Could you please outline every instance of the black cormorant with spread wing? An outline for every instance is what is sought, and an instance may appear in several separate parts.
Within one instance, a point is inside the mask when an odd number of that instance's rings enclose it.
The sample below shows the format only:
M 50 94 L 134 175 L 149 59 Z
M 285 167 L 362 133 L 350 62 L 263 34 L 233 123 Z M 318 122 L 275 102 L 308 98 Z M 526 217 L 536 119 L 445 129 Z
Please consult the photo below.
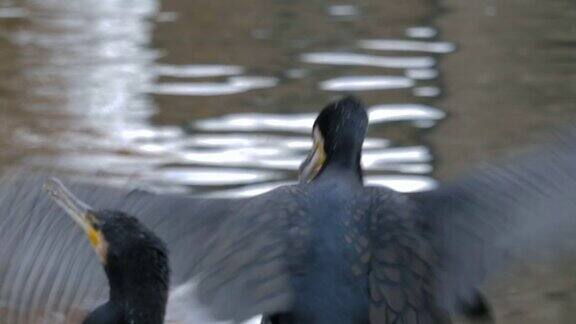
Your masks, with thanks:
M 486 310 L 476 290 L 492 274 L 505 269 L 511 251 L 530 251 L 558 246 L 575 236 L 576 230 L 576 128 L 569 127 L 545 145 L 527 151 L 510 160 L 482 168 L 432 191 L 408 196 L 382 187 L 364 187 L 362 179 L 361 150 L 367 126 L 367 115 L 361 104 L 353 98 L 346 98 L 328 106 L 320 113 L 313 127 L 313 149 L 301 168 L 301 182 L 292 186 L 284 186 L 255 197 L 239 199 L 208 199 L 107 188 L 93 185 L 68 183 L 72 191 L 95 208 L 118 210 L 135 216 L 165 241 L 170 252 L 171 287 L 178 296 L 169 298 L 167 320 L 175 319 L 170 309 L 184 309 L 198 299 L 216 319 L 239 321 L 265 313 L 265 321 L 276 323 L 339 324 L 394 323 L 448 323 L 448 315 Z M 0 186 L 0 323 L 37 323 L 39 318 L 65 319 L 79 317 L 106 299 L 106 279 L 90 250 L 68 219 L 49 215 L 62 212 L 39 193 L 43 178 L 38 176 L 13 176 L 5 179 Z M 182 318 L 182 322 L 194 324 L 194 318 Z M 189 291 L 181 289 L 188 286 L 196 288 Z

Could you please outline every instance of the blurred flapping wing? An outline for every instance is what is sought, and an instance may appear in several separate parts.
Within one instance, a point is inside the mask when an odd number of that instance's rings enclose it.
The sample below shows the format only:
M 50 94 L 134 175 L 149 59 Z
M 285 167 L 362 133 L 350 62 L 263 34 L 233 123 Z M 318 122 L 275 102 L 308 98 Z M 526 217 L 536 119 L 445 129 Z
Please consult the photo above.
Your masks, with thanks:
M 285 310 L 289 307 L 291 295 L 284 257 L 286 247 L 284 233 L 290 208 L 295 208 L 290 198 L 296 193 L 292 187 L 284 187 L 256 197 L 243 199 L 204 199 L 175 195 L 159 195 L 137 190 L 129 191 L 87 184 L 74 184 L 67 180 L 66 184 L 74 194 L 97 209 L 117 209 L 136 216 L 167 243 L 170 255 L 173 287 L 194 284 L 196 296 L 189 295 L 190 300 L 197 299 L 208 305 L 214 318 L 240 321 L 261 313 Z M 107 298 L 108 285 L 102 268 L 83 234 L 68 216 L 41 191 L 45 176 L 20 174 L 3 178 L 0 184 L 0 323 L 74 323 Z M 186 302 L 186 296 L 180 297 L 178 302 Z
M 439 302 L 450 311 L 458 311 L 458 307 L 474 298 L 476 288 L 491 274 L 499 270 L 517 254 L 530 258 L 543 256 L 548 253 L 572 246 L 576 237 L 576 125 L 564 130 L 541 145 L 500 163 L 479 168 L 468 176 L 442 186 L 436 190 L 414 196 L 424 235 L 429 237 L 436 252 L 439 256 L 439 269 L 440 283 L 436 290 L 436 296 Z

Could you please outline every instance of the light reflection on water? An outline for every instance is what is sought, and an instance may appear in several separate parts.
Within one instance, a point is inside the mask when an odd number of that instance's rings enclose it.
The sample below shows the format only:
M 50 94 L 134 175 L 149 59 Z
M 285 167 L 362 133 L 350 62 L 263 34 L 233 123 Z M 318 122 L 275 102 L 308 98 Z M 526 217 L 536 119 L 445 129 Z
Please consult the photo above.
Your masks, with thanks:
M 350 16 L 354 16 L 358 14 L 358 10 L 355 6 L 351 5 L 330 5 L 328 8 L 328 13 L 333 16 L 345 16 L 343 17 Z
M 439 75 L 435 56 L 453 51 L 451 43 L 425 40 L 413 41 L 410 37 L 423 39 L 435 36 L 436 30 L 422 25 L 404 29 L 408 39 L 397 38 L 358 41 L 356 48 L 347 51 L 307 49 L 294 56 L 294 61 L 281 73 L 233 62 L 157 62 L 165 50 L 161 47 L 152 48 L 154 21 L 165 24 L 178 22 L 179 12 L 170 13 L 170 19 L 161 18 L 168 14 L 159 12 L 158 3 L 152 0 L 126 4 L 114 1 L 104 1 L 95 8 L 64 3 L 40 2 L 0 10 L 0 18 L 19 21 L 23 27 L 3 32 L 11 41 L 3 47 L 25 58 L 14 63 L 19 65 L 12 78 L 0 85 L 14 90 L 7 95 L 21 108 L 17 115 L 5 115 L 15 120 L 11 142 L 21 150 L 18 156 L 26 164 L 38 167 L 49 166 L 76 176 L 117 185 L 143 186 L 158 190 L 195 191 L 214 194 L 245 196 L 263 192 L 279 185 L 294 182 L 299 165 L 312 145 L 308 135 L 320 106 L 300 106 L 275 112 L 273 100 L 267 112 L 258 107 L 238 114 L 232 104 L 225 113 L 197 115 L 199 104 L 191 104 L 186 119 L 179 122 L 160 125 L 151 122 L 156 117 L 169 116 L 171 98 L 222 98 L 247 94 L 255 97 L 281 90 L 287 83 L 314 80 L 315 86 L 304 90 L 321 97 L 330 92 L 355 91 L 379 93 L 380 102 L 374 102 L 369 108 L 370 121 L 374 128 L 401 123 L 413 128 L 430 127 L 445 116 L 443 111 L 414 98 L 439 95 L 441 89 L 433 82 Z M 429 175 L 433 169 L 431 152 L 419 143 L 400 145 L 381 137 L 370 135 L 366 140 L 363 161 L 368 184 L 388 186 L 403 192 L 425 190 L 435 186 Z M 336 5 L 328 7 L 326 14 L 337 17 L 349 17 L 362 14 L 355 6 Z M 398 103 L 387 101 L 386 92 L 411 88 Z M 325 66 L 335 73 L 315 76 L 315 66 Z M 386 55 L 373 55 L 364 49 L 385 51 Z M 415 56 L 409 52 L 420 52 L 424 55 Z M 340 72 L 340 68 L 355 72 Z
M 429 57 L 390 57 L 369 55 L 352 53 L 340 53 L 318 52 L 304 54 L 301 58 L 303 62 L 310 63 L 332 65 L 349 65 L 368 66 L 388 68 L 406 69 L 409 68 L 429 68 L 434 66 L 435 62 L 433 58 Z
M 150 93 L 165 95 L 209 96 L 226 95 L 236 94 L 256 89 L 272 88 L 278 84 L 277 78 L 246 76 L 239 76 L 237 77 L 231 77 L 225 82 L 215 83 L 217 82 L 190 82 L 164 83 L 154 86 Z
M 293 115 L 263 114 L 251 113 L 229 115 L 214 119 L 210 119 L 199 121 L 193 124 L 193 127 L 201 130 L 226 131 L 281 131 L 310 133 L 317 113 Z M 444 113 L 437 109 L 429 106 L 417 104 L 383 104 L 368 108 L 370 124 L 377 124 L 390 122 L 407 121 L 434 121 L 444 118 Z
M 344 77 L 340 77 L 324 81 L 319 85 L 320 89 L 330 91 L 339 91 L 341 92 L 352 91 L 380 90 L 410 88 L 414 86 L 414 81 L 406 77 L 394 76 L 346 76 Z
M 438 77 L 438 71 L 434 69 L 410 69 L 406 70 L 405 75 L 409 78 L 416 80 L 429 80 Z
M 218 65 L 214 64 L 210 65 L 194 64 L 189 65 L 156 65 L 156 73 L 161 76 L 167 76 L 185 78 L 201 78 L 206 77 L 229 76 L 242 74 L 244 72 L 244 68 L 240 66 L 226 65 Z
M 415 27 L 411 27 L 406 29 L 406 36 L 412 38 L 417 38 L 426 39 L 430 38 L 435 37 L 438 33 L 436 29 L 428 26 L 419 26 Z
M 400 51 L 436 53 L 449 53 L 455 50 L 454 44 L 447 42 L 431 42 L 419 41 L 397 40 L 381 39 L 383 40 L 363 40 L 359 42 L 359 46 L 364 49 L 386 51 Z

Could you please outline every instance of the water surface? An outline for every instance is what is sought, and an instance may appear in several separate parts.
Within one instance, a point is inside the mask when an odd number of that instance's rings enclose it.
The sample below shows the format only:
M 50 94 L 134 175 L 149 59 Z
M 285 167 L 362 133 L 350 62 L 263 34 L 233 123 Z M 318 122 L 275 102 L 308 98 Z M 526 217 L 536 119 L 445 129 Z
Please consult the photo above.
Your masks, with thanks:
M 384 185 L 406 193 L 433 188 L 433 155 L 420 136 L 446 116 L 436 103 L 442 93 L 440 59 L 456 50 L 454 43 L 440 38 L 436 27 L 418 22 L 417 15 L 386 24 L 377 23 L 384 13 L 370 9 L 377 3 L 359 5 L 317 2 L 312 4 L 256 1 L 250 6 L 240 6 L 231 2 L 165 2 L 163 8 L 157 1 L 103 1 L 98 4 L 86 0 L 78 2 L 26 1 L 16 2 L 2 8 L 0 18 L 3 25 L 1 48 L 6 57 L 1 63 L 7 77 L 0 83 L 3 94 L 3 166 L 18 164 L 54 168 L 71 175 L 95 181 L 153 189 L 243 196 L 258 193 L 295 180 L 297 169 L 310 147 L 309 133 L 316 114 L 325 104 L 343 94 L 353 92 L 367 102 L 372 128 L 366 142 L 363 163 L 369 184 Z M 401 133 L 400 139 L 392 139 L 386 133 Z

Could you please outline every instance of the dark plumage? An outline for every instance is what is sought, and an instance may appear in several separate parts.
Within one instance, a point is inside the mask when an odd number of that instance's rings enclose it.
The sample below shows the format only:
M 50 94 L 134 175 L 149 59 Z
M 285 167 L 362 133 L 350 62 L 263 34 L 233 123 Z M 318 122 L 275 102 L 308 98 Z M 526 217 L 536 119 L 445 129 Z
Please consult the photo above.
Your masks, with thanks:
M 300 168 L 300 176 L 304 181 L 309 180 L 318 173 L 327 167 L 339 166 L 340 170 L 350 171 L 355 173 L 362 181 L 362 171 L 360 163 L 362 145 L 365 135 L 368 122 L 368 118 L 365 110 L 359 102 L 353 97 L 348 97 L 325 107 L 315 120 L 312 133 L 315 146 Z M 320 159 L 320 165 L 314 165 L 314 158 Z M 323 150 L 317 150 L 321 146 Z M 312 170 L 316 166 L 317 170 Z
M 333 167 L 336 163 L 343 170 L 355 170 L 361 181 L 362 173 L 360 162 L 362 146 L 365 136 L 368 124 L 368 117 L 366 112 L 361 103 L 352 97 L 349 97 L 327 106 L 318 116 L 313 127 L 318 129 L 324 140 L 324 150 L 326 153 L 326 162 L 322 168 Z
M 105 271 L 109 286 L 109 300 L 97 308 L 89 314 L 83 322 L 85 324 L 120 324 L 124 323 L 155 324 L 163 324 L 168 295 L 169 281 L 168 256 L 166 248 L 162 240 L 144 226 L 135 218 L 119 211 L 107 210 L 94 210 L 76 198 L 57 180 L 50 179 L 45 186 L 47 191 L 69 214 L 85 231 L 102 264 Z
M 267 314 L 265 321 L 291 324 L 448 323 L 449 315 L 463 313 L 486 316 L 486 306 L 477 289 L 490 275 L 503 270 L 512 252 L 521 251 L 526 255 L 548 248 L 557 248 L 576 235 L 576 199 L 576 129 L 570 126 L 547 144 L 528 151 L 510 161 L 478 169 L 469 175 L 425 193 L 406 195 L 381 187 L 364 187 L 359 163 L 367 120 L 363 106 L 354 98 L 347 98 L 326 107 L 316 121 L 313 132 L 314 146 L 301 168 L 301 182 L 293 186 L 285 186 L 255 197 L 240 199 L 205 199 L 174 195 L 162 195 L 70 183 L 74 192 L 94 206 L 122 211 L 134 215 L 166 242 L 171 254 L 172 288 L 179 288 L 193 280 L 196 284 L 195 294 L 180 296 L 179 302 L 190 306 L 195 297 L 208 306 L 216 318 L 240 321 L 262 313 Z M 105 296 L 105 279 L 93 264 L 95 259 L 77 235 L 71 235 L 66 218 L 46 216 L 60 212 L 37 193 L 38 175 L 5 180 L 0 187 L 0 301 L 6 308 L 5 323 L 33 323 L 38 312 L 73 314 L 94 305 Z

